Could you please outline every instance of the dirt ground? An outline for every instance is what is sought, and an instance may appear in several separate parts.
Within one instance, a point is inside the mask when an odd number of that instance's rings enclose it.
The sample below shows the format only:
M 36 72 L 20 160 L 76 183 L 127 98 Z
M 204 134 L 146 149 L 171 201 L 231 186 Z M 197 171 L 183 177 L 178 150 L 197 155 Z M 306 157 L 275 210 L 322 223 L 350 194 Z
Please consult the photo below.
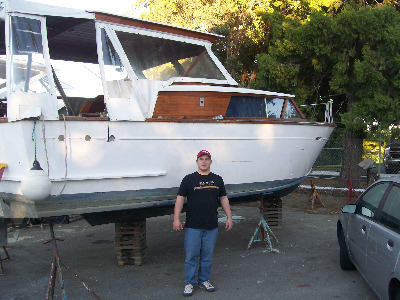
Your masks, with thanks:
M 336 215 L 340 213 L 342 206 L 346 204 L 349 198 L 351 202 L 356 200 L 357 198 L 367 186 L 365 182 L 360 182 L 357 189 L 352 185 L 354 192 L 349 196 L 349 187 L 348 180 L 316 178 L 306 178 L 294 192 L 282 198 L 282 205 L 283 209 L 288 208 L 305 213 L 316 214 Z M 256 201 L 254 202 L 238 204 L 242 206 L 258 207 L 260 202 Z M 317 192 L 314 194 L 312 187 L 314 183 Z
M 317 214 L 338 214 L 343 205 L 347 203 L 348 199 L 353 202 L 361 193 L 367 186 L 365 180 L 357 183 L 357 188 L 352 185 L 354 191 L 349 195 L 349 184 L 347 180 L 335 179 L 311 178 L 307 178 L 301 183 L 299 188 L 294 192 L 283 198 L 282 199 L 283 207 L 289 207 L 299 211 Z M 312 185 L 313 183 L 316 188 L 317 194 L 313 194 Z M 314 198 L 314 206 L 312 204 Z

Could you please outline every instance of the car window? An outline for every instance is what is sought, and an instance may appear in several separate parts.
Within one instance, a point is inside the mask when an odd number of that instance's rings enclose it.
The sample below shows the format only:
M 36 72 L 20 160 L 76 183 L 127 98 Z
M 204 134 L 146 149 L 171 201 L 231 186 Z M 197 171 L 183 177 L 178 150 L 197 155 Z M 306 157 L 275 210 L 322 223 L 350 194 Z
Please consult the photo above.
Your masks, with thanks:
M 379 204 L 389 184 L 388 182 L 384 182 L 379 184 L 378 184 L 373 187 L 366 192 L 360 199 L 360 200 L 357 204 L 357 208 L 356 213 L 361 214 L 365 216 L 373 218 L 375 215 L 378 209 Z
M 397 186 L 393 186 L 386 200 L 382 210 L 382 215 L 380 221 L 383 224 L 393 229 L 393 230 L 400 231 L 400 187 Z

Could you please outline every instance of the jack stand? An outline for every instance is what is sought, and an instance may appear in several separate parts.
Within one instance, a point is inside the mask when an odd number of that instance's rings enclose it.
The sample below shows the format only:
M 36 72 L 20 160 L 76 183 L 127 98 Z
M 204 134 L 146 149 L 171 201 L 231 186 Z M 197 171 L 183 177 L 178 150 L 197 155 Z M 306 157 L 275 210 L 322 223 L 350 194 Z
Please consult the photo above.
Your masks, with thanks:
M 61 271 L 61 265 L 63 265 L 73 276 L 76 280 L 80 282 L 89 293 L 96 299 L 100 300 L 100 298 L 83 282 L 75 272 L 71 270 L 71 268 L 64 264 L 61 260 L 59 255 L 57 246 L 56 241 L 64 241 L 61 239 L 56 239 L 54 233 L 53 224 L 49 223 L 51 239 L 42 243 L 46 244 L 52 242 L 54 249 L 54 259 L 52 264 L 50 276 L 46 296 L 46 300 L 53 299 L 54 295 L 55 282 L 57 273 L 58 273 L 59 277 L 60 286 L 63 300 L 67 300 L 66 293 L 64 287 L 64 283 Z
M 266 242 L 268 242 L 268 246 L 269 252 L 274 252 L 279 253 L 279 250 L 276 249 L 272 247 L 271 238 L 270 240 L 270 235 L 274 238 L 277 244 L 279 244 L 278 240 L 268 225 L 263 216 L 264 207 L 263 204 L 263 198 L 261 195 L 260 204 L 260 222 L 259 222 L 255 231 L 248 245 L 247 250 L 249 250 L 252 244 L 255 242 L 261 241 L 263 245 L 266 245 Z
M 349 177 L 348 179 L 348 186 L 349 184 L 348 191 L 348 196 L 346 204 L 353 202 L 358 199 L 359 195 L 358 194 L 353 187 L 351 183 L 351 181 Z
M 309 193 L 310 199 L 312 195 L 311 203 L 312 201 L 312 210 L 314 210 L 314 206 L 318 203 L 315 202 L 319 201 L 320 204 L 324 207 L 326 207 L 322 200 L 321 199 L 318 192 L 317 191 L 315 184 L 310 180 L 311 186 L 310 195 Z

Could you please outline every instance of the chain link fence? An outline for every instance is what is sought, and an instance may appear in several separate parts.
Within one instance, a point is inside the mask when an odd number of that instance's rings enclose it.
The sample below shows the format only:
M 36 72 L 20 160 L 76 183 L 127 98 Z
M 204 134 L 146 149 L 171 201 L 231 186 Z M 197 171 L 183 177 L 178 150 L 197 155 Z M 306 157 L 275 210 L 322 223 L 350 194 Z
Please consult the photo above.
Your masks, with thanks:
M 390 175 L 391 174 L 398 174 L 400 171 L 400 132 L 398 126 L 394 126 L 387 130 L 381 130 L 373 134 L 369 134 L 368 139 L 364 141 L 364 156 L 373 159 L 377 164 L 381 163 L 381 173 Z
M 400 128 L 394 127 L 390 130 L 383 130 L 373 133 L 375 134 L 369 133 L 367 137 L 363 142 L 363 159 L 368 158 L 372 159 L 375 163 L 376 168 L 379 168 L 381 174 L 400 174 Z M 343 139 L 337 138 L 334 140 L 328 142 L 325 148 L 323 148 L 313 167 L 322 168 L 341 168 L 343 160 L 344 147 L 340 147 L 343 145 Z
M 342 165 L 344 148 L 340 148 L 334 147 L 336 148 L 323 148 L 315 163 L 314 162 L 314 167 L 340 168 Z

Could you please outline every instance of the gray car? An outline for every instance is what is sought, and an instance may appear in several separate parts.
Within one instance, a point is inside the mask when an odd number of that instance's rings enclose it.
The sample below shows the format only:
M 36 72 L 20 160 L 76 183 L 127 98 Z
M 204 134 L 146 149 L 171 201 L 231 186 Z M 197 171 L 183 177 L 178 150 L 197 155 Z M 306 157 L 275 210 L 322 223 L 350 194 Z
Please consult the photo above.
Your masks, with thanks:
M 376 182 L 367 189 L 357 200 L 354 204 L 345 205 L 342 209 L 337 225 L 337 235 L 340 248 L 340 265 L 343 270 L 357 269 L 365 279 L 374 291 L 381 299 L 400 300 L 400 263 L 399 259 L 400 245 L 400 178 L 386 178 Z
M 400 170 L 400 141 L 398 140 L 394 140 L 396 141 L 392 141 L 387 149 L 385 149 L 384 161 L 385 171 L 386 174 L 395 174 L 399 172 Z

